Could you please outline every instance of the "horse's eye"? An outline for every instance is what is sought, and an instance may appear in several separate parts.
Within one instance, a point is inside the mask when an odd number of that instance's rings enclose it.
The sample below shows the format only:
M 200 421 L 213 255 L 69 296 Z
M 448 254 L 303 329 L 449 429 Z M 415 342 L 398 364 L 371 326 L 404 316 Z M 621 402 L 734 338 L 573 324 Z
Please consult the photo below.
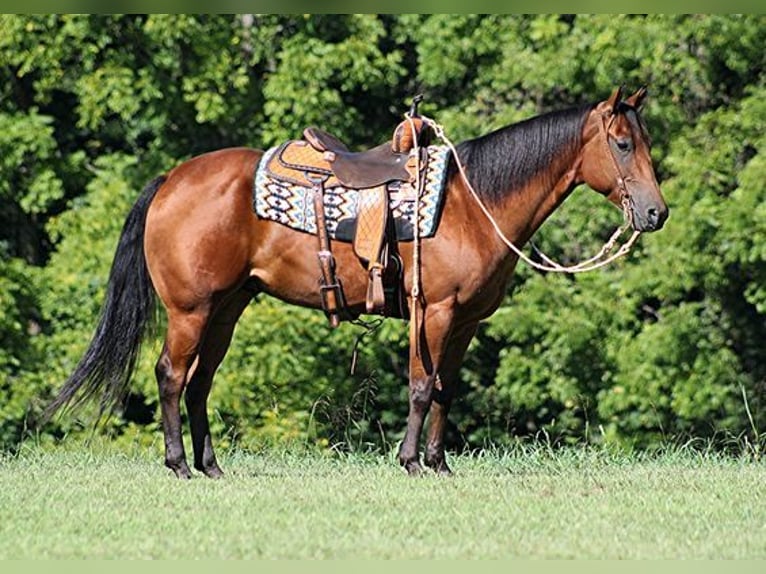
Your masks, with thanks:
M 632 143 L 630 139 L 616 139 L 616 145 L 619 151 L 625 153 L 629 152 L 632 148 Z

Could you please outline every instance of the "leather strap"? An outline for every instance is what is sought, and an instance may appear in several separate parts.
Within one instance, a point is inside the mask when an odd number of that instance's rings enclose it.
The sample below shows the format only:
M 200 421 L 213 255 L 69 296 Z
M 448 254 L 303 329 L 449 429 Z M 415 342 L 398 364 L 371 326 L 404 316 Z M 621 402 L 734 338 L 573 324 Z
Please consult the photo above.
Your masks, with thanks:
M 379 313 L 384 313 L 386 305 L 385 294 L 383 283 L 383 278 L 384 266 L 378 262 L 371 262 L 368 268 L 369 275 L 367 295 L 366 296 L 366 310 L 368 314 Z
M 339 313 L 343 300 L 341 287 L 335 275 L 335 261 L 331 251 L 329 236 L 327 232 L 324 208 L 324 182 L 327 178 L 311 178 L 314 183 L 314 205 L 318 240 L 319 244 L 318 258 L 321 272 L 320 287 L 320 293 L 323 307 L 332 328 L 337 328 L 341 322 Z

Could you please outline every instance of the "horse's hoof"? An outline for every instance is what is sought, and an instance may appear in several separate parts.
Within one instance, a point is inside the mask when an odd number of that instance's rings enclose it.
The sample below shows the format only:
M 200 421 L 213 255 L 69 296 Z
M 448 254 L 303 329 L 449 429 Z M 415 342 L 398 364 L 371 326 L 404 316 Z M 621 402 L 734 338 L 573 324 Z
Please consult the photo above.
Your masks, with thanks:
M 188 480 L 192 478 L 192 474 L 188 467 L 184 465 L 183 467 L 175 468 L 170 468 L 174 473 L 176 478 L 184 480 Z
M 216 465 L 205 468 L 203 468 L 202 471 L 208 478 L 219 479 L 223 477 L 224 475 L 223 471 Z
M 433 466 L 429 467 L 432 472 L 436 475 L 442 477 L 449 477 L 454 475 L 452 471 L 446 464 L 438 466 Z
M 448 467 L 446 463 L 444 463 L 438 467 L 433 469 L 435 473 L 439 476 L 449 477 L 453 476 L 452 470 Z
M 440 457 L 431 457 L 433 458 L 426 457 L 425 462 L 426 466 L 439 476 L 451 476 L 452 472 L 446 462 L 445 458 L 442 456 Z
M 452 476 L 453 474 L 450 468 L 444 461 L 438 464 L 426 464 L 436 475 L 445 477 Z
M 424 470 L 419 461 L 411 461 L 404 464 L 404 467 L 408 475 L 412 477 L 422 476 L 424 474 Z
M 184 461 L 173 463 L 166 461 L 165 466 L 170 469 L 174 473 L 176 478 L 181 479 L 192 479 L 192 474 L 186 462 Z

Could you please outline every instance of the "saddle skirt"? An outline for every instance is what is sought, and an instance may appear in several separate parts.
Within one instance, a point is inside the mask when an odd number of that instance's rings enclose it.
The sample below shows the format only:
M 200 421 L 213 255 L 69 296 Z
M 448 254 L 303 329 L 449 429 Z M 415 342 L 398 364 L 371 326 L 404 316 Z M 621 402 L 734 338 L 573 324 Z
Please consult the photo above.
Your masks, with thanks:
M 264 219 L 275 221 L 296 230 L 312 234 L 317 233 L 313 194 L 315 189 L 312 182 L 299 168 L 304 165 L 311 174 L 320 174 L 327 178 L 324 182 L 324 202 L 327 232 L 332 239 L 348 242 L 353 241 L 360 207 L 364 203 L 362 195 L 368 190 L 344 186 L 333 173 L 329 163 L 307 149 L 305 154 L 301 153 L 302 148 L 283 144 L 267 150 L 256 168 L 254 183 L 253 205 L 256 215 Z M 450 152 L 448 146 L 428 146 L 427 151 L 427 164 L 418 220 L 420 237 L 431 237 L 437 229 L 442 207 Z M 390 181 L 385 184 L 388 192 L 390 215 L 393 219 L 394 241 L 411 241 L 414 237 L 416 191 L 413 184 L 407 181 Z

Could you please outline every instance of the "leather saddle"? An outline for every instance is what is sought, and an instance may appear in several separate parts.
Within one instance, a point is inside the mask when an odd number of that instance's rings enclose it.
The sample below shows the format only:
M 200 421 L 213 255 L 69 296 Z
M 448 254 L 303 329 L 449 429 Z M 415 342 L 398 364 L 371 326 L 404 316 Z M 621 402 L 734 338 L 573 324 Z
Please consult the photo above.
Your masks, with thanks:
M 348 150 L 347 146 L 334 136 L 316 127 L 307 127 L 303 133 L 305 140 L 331 164 L 333 175 L 346 187 L 358 189 L 364 189 L 378 186 L 393 180 L 404 181 L 411 178 L 407 165 L 409 154 L 394 151 L 390 141 L 371 149 L 360 152 L 352 152 Z
M 335 273 L 335 262 L 331 252 L 325 221 L 323 193 L 325 189 L 337 187 L 359 190 L 356 228 L 353 239 L 353 250 L 366 266 L 369 277 L 366 305 L 367 313 L 385 313 L 386 304 L 382 278 L 388 262 L 386 238 L 389 207 L 388 185 L 392 182 L 415 182 L 419 170 L 424 170 L 426 153 L 418 157 L 411 153 L 416 141 L 425 150 L 430 134 L 416 112 L 417 103 L 421 100 L 416 99 L 411 110 L 411 120 L 406 119 L 398 125 L 391 140 L 369 150 L 354 153 L 334 135 L 315 127 L 307 127 L 303 133 L 304 140 L 293 140 L 283 143 L 272 156 L 265 169 L 273 179 L 313 189 L 317 234 L 319 239 L 320 285 L 323 306 L 333 328 L 338 325 L 345 306 L 341 284 Z
M 308 187 L 314 187 L 319 179 L 323 178 L 324 188 L 343 187 L 357 189 L 367 189 L 377 187 L 391 181 L 410 181 L 414 179 L 414 172 L 417 162 L 410 154 L 415 138 L 408 134 L 412 131 L 407 122 L 402 122 L 395 132 L 394 139 L 371 149 L 359 152 L 351 152 L 344 143 L 331 134 L 316 127 L 307 127 L 303 133 L 304 139 L 285 142 L 278 149 L 267 168 L 271 176 L 277 179 Z

